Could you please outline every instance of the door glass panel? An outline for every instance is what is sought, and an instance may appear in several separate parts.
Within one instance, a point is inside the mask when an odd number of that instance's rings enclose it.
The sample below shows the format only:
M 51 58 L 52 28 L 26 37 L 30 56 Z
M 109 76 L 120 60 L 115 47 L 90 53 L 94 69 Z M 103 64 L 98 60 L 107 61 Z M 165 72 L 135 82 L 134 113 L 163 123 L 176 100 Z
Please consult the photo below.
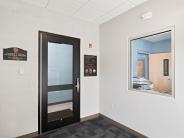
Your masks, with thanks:
M 48 122 L 51 122 L 65 119 L 66 118 L 72 117 L 73 115 L 73 91 L 72 89 L 70 90 L 66 90 L 56 91 L 48 92 Z
M 48 92 L 48 104 L 52 104 L 56 103 L 61 102 L 71 101 L 72 99 L 72 94 L 73 94 L 72 90 L 64 90 L 60 91 L 56 91 Z
M 49 86 L 53 85 L 57 85 L 72 84 L 73 82 L 73 46 L 71 45 L 65 44 L 61 44 L 49 42 L 48 45 L 48 84 Z

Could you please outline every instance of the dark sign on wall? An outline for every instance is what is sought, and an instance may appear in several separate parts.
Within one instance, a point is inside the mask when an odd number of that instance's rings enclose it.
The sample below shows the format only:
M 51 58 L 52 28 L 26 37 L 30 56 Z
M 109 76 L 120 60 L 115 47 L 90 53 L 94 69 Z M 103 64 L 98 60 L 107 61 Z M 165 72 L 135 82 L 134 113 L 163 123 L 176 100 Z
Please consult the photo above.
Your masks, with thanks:
M 97 76 L 97 56 L 91 55 L 84 55 L 84 76 Z
M 27 51 L 16 47 L 10 47 L 12 48 L 3 49 L 3 60 L 14 60 L 23 61 L 27 61 Z

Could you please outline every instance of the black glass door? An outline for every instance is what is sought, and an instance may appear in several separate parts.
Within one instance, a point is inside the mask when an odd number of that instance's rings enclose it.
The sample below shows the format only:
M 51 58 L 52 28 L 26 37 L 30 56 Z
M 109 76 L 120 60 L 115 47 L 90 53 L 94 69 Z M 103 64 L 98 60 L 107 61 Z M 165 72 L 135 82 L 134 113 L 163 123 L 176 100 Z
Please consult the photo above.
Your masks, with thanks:
M 49 33 L 45 32 L 39 32 L 39 131 L 40 133 L 54 129 L 58 128 L 65 125 L 80 121 L 80 39 L 64 36 Z

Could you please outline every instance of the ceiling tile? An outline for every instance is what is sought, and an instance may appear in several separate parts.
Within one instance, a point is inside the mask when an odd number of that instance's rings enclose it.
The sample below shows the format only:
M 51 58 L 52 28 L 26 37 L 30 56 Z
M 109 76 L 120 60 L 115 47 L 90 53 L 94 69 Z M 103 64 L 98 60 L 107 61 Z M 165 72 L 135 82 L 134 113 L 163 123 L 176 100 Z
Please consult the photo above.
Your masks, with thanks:
M 81 2 L 74 0 L 50 0 L 50 1 L 47 7 L 48 9 L 59 12 L 66 15 L 71 15 L 75 13 L 83 4 L 81 0 Z
M 49 0 L 20 0 L 27 3 L 36 5 L 41 7 L 45 7 L 47 5 L 48 1 Z
M 127 1 L 124 2 L 120 5 L 114 9 L 108 12 L 102 16 L 96 19 L 95 18 L 95 22 L 99 22 L 97 23 L 101 24 L 119 15 L 125 12 L 134 7 L 134 6 L 131 2 Z
M 95 22 L 99 24 L 101 24 L 113 18 L 113 15 L 109 14 L 106 14 L 96 19 L 95 19 L 94 23 Z
M 74 0 L 80 2 L 81 3 L 85 3 L 89 1 L 90 0 Z
M 117 16 L 120 15 L 120 14 L 125 12 L 134 7 L 134 6 L 131 2 L 127 1 L 126 1 L 125 2 L 118 6 L 118 7 L 111 11 L 111 15 Z
M 106 12 L 110 10 L 111 10 L 116 7 L 122 3 L 126 1 L 127 0 L 90 0 L 89 3 L 91 5 L 93 5 L 98 9 L 102 11 Z
M 97 9 L 96 8 L 93 4 L 92 6 L 91 3 L 87 3 L 85 6 L 81 7 L 81 9 L 77 12 L 74 14 L 74 18 L 75 17 L 85 20 L 90 21 L 92 21 L 97 18 L 103 15 L 105 13 Z
M 136 5 L 142 4 L 143 3 L 147 1 L 148 0 L 128 0 L 130 1 Z
M 94 22 L 99 23 L 103 23 L 125 12 L 133 7 L 143 3 L 147 1 L 148 0 L 19 0 L 22 1 L 27 2 L 27 3 L 36 5 L 41 7 L 45 7 L 53 11 L 59 12 L 66 15 L 73 16 L 80 19 Z

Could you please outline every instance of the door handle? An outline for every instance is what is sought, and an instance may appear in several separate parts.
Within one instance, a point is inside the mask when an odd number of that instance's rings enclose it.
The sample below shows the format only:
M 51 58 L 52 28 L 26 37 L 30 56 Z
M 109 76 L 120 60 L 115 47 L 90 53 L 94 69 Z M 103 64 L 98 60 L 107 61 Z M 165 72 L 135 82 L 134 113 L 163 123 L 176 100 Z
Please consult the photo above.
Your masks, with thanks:
M 78 77 L 77 80 L 77 84 L 75 86 L 77 89 L 77 93 L 79 93 L 80 85 L 80 81 Z

